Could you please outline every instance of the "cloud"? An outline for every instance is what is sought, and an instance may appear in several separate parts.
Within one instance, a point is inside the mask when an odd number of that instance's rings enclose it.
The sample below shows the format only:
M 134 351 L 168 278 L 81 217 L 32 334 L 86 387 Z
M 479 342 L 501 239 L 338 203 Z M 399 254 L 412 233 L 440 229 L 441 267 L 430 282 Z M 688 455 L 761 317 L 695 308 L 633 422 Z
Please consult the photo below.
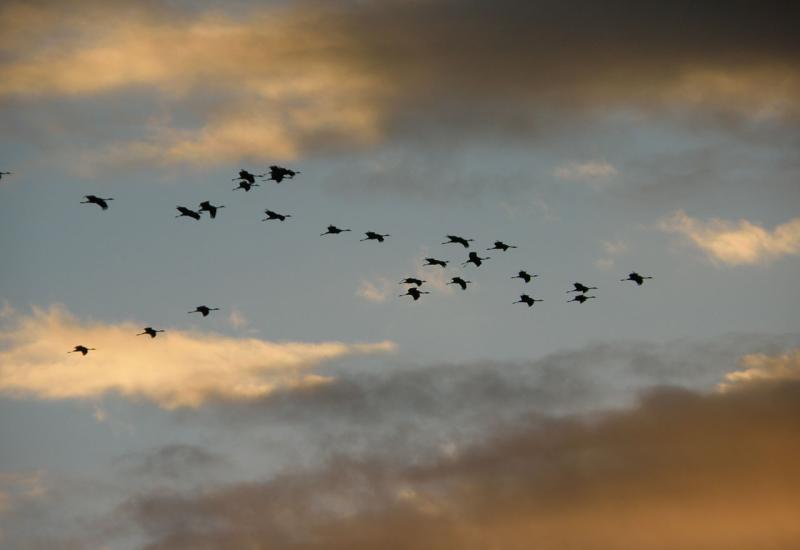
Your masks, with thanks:
M 279 389 L 307 388 L 331 382 L 331 378 L 305 372 L 325 361 L 360 354 L 386 353 L 395 350 L 395 345 L 389 341 L 372 344 L 273 342 L 252 338 L 244 339 L 193 331 L 169 330 L 154 340 L 135 336 L 142 328 L 130 322 L 111 325 L 94 322 L 81 322 L 60 306 L 35 310 L 28 316 L 18 314 L 5 318 L 0 339 L 0 393 L 15 396 L 29 396 L 41 399 L 87 399 L 113 392 L 129 397 L 149 400 L 164 408 L 197 407 L 211 399 L 248 400 L 265 396 Z M 79 343 L 98 349 L 84 356 L 66 353 Z
M 594 262 L 595 267 L 599 269 L 608 270 L 614 266 L 616 258 L 624 254 L 628 251 L 628 245 L 621 240 L 611 241 L 602 240 L 601 244 L 604 251 L 605 255 Z
M 725 381 L 718 387 L 722 391 L 728 391 L 732 389 L 738 389 L 749 384 L 777 381 L 800 381 L 800 349 L 793 352 L 774 356 L 763 354 L 750 354 L 743 357 L 741 363 L 744 369 L 725 374 Z
M 152 550 L 180 547 L 224 548 L 267 545 L 285 548 L 489 548 L 529 548 L 532 541 L 548 548 L 667 550 L 671 548 L 746 549 L 755 547 L 788 549 L 800 543 L 800 528 L 796 521 L 800 480 L 796 472 L 800 448 L 795 436 L 800 426 L 800 383 L 785 381 L 735 392 L 702 394 L 666 387 L 649 392 L 636 407 L 587 419 L 536 417 L 497 432 L 486 442 L 441 454 L 436 460 L 406 462 L 389 456 L 378 459 L 340 458 L 317 470 L 292 470 L 269 481 L 234 484 L 211 491 L 178 495 L 151 494 L 132 497 L 117 515 L 140 528 Z
M 384 303 L 391 297 L 392 291 L 396 289 L 397 285 L 385 277 L 378 277 L 374 282 L 368 280 L 362 279 L 356 292 L 356 295 L 374 303 Z
M 659 227 L 664 231 L 681 234 L 706 253 L 711 260 L 730 265 L 737 265 L 767 263 L 785 256 L 800 254 L 800 218 L 796 218 L 777 226 L 771 231 L 744 219 L 735 224 L 731 222 L 714 218 L 708 222 L 703 222 L 690 217 L 681 209 L 659 222 Z

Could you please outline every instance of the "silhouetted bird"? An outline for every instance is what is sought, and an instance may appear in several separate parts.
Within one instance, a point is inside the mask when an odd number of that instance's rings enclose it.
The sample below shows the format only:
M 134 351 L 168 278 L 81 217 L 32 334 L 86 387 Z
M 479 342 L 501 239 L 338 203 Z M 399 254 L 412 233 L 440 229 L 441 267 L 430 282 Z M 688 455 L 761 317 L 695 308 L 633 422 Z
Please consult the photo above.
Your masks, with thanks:
M 195 310 L 188 312 L 189 314 L 197 312 L 201 313 L 203 317 L 207 317 L 211 311 L 217 311 L 220 309 L 218 308 L 211 308 L 207 306 L 203 305 L 199 306 L 197 306 Z
M 486 249 L 489 250 L 501 250 L 506 251 L 510 248 L 518 248 L 515 246 L 506 244 L 501 241 L 495 241 L 493 247 Z
M 69 353 L 79 352 L 80 353 L 84 356 L 91 350 L 95 350 L 95 348 L 88 348 L 82 345 L 76 345 L 72 351 L 68 352 Z
M 232 189 L 234 190 L 243 189 L 246 191 L 244 192 L 249 192 L 253 186 L 259 186 L 259 184 L 246 181 L 242 180 L 244 181 L 240 181 L 238 187 L 234 188 Z
M 369 240 L 375 240 L 379 242 L 384 242 L 384 238 L 390 236 L 389 234 L 380 234 L 370 231 L 365 232 L 366 237 L 360 240 L 361 242 Z
M 156 337 L 157 333 L 164 332 L 166 331 L 162 330 L 157 330 L 151 327 L 145 327 L 142 333 L 136 334 L 139 335 L 148 335 L 152 338 Z
M 419 299 L 421 294 L 430 294 L 430 292 L 425 291 L 421 291 L 416 287 L 410 287 L 405 294 L 399 295 L 399 297 L 408 296 L 406 295 L 412 296 L 415 302 Z
M 343 232 L 347 232 L 352 230 L 350 229 L 341 229 L 337 227 L 334 225 L 329 225 L 326 232 L 319 235 L 322 236 L 330 234 L 339 234 Z
M 427 281 L 416 278 L 405 278 L 404 280 L 400 281 L 399 285 L 400 284 L 413 284 L 419 287 Z
M 589 287 L 584 285 L 579 282 L 575 282 L 574 284 L 573 282 L 574 289 L 566 291 L 568 292 L 566 293 L 578 292 L 586 294 L 585 293 L 589 291 L 587 290 L 597 289 L 597 287 Z
M 440 244 L 449 244 L 454 243 L 461 244 L 464 248 L 469 248 L 469 242 L 475 241 L 472 239 L 467 239 L 454 235 L 447 235 L 448 241 Z
M 544 300 L 533 298 L 526 294 L 521 294 L 520 296 L 520 300 L 513 302 L 513 304 L 520 303 L 525 303 L 529 307 L 533 306 L 535 302 L 541 302 Z
M 424 265 L 429 266 L 441 266 L 442 268 L 446 268 L 446 267 L 449 262 L 450 261 L 437 260 L 439 259 L 431 258 L 425 258 L 426 264 Z
M 81 204 L 95 204 L 99 206 L 104 210 L 107 210 L 109 206 L 108 207 L 107 201 L 115 200 L 112 198 L 101 198 L 94 195 L 88 195 L 84 197 L 87 201 L 81 201 Z
M 291 215 L 283 215 L 268 209 L 263 212 L 268 216 L 264 219 L 262 221 L 278 220 L 282 222 L 287 218 L 292 217 Z
M 232 181 L 240 180 L 248 183 L 254 186 L 256 177 L 263 177 L 265 174 L 256 175 L 251 173 L 246 170 L 240 170 L 237 178 L 232 178 Z
M 0 181 L 4 175 L 12 175 L 12 172 L 0 172 Z
M 523 279 L 525 283 L 529 283 L 532 279 L 539 276 L 535 274 L 533 275 L 528 274 L 526 271 L 522 270 L 523 271 L 519 271 L 517 275 L 510 278 L 518 278 Z
M 466 290 L 467 286 L 467 284 L 471 283 L 471 281 L 467 281 L 460 277 L 453 277 L 450 282 L 446 283 L 449 285 L 452 284 L 457 284 L 463 289 L 461 290 Z
M 196 220 L 200 220 L 201 217 L 199 213 L 190 209 L 186 207 L 180 206 L 176 206 L 176 209 L 181 213 L 175 218 L 182 217 L 190 217 Z
M 224 205 L 216 206 L 212 205 L 209 201 L 203 201 L 199 206 L 199 211 L 207 211 L 212 219 L 216 218 L 217 210 L 225 207 Z
M 489 257 L 483 258 L 479 257 L 477 253 L 473 251 L 468 254 L 468 260 L 462 263 L 462 266 L 466 266 L 467 264 L 472 263 L 477 267 L 481 265 L 483 261 L 490 259 Z
M 590 296 L 583 294 L 577 294 L 573 299 L 568 301 L 567 303 L 572 302 L 578 302 L 582 304 L 588 300 L 590 299 L 597 298 L 594 296 Z
M 269 176 L 268 180 L 271 180 L 279 183 L 285 179 L 291 179 L 301 172 L 274 165 L 273 165 L 269 167 L 270 169 Z
M 654 277 L 647 276 L 643 276 L 635 272 L 631 272 L 626 279 L 621 279 L 621 281 L 628 281 L 628 280 L 636 282 L 637 285 L 640 286 L 642 285 L 645 279 L 651 279 Z

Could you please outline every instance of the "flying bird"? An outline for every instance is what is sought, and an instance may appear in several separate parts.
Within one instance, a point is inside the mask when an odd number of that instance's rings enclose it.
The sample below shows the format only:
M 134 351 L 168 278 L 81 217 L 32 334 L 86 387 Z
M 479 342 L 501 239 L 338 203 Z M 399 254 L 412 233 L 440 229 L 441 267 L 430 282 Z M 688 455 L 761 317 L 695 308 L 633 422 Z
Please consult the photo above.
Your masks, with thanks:
M 94 195 L 88 195 L 84 197 L 86 200 L 81 202 L 81 204 L 95 204 L 101 207 L 102 210 L 107 210 L 109 206 L 108 205 L 107 201 L 115 200 L 112 198 L 101 198 Z
M 448 285 L 453 284 L 457 284 L 463 289 L 461 290 L 466 290 L 467 286 L 467 284 L 471 283 L 471 281 L 467 281 L 460 277 L 457 276 L 452 278 L 450 282 L 447 283 Z
M 262 177 L 267 174 L 261 174 L 259 175 L 253 174 L 246 170 L 241 169 L 237 178 L 232 178 L 232 181 L 240 180 L 248 183 L 255 186 L 255 177 Z
M 399 282 L 399 284 L 411 284 L 415 285 L 419 287 L 424 283 L 427 281 L 416 278 L 406 278 Z
M 186 207 L 180 206 L 176 206 L 176 209 L 181 213 L 175 217 L 190 217 L 196 220 L 200 220 L 201 217 L 199 213 L 190 209 Z
M 651 279 L 654 277 L 648 276 L 643 276 L 635 272 L 631 272 L 626 279 L 622 279 L 619 281 L 628 281 L 628 280 L 636 282 L 637 285 L 640 286 L 642 285 L 645 279 Z
M 473 251 L 468 254 L 468 260 L 462 263 L 462 266 L 466 266 L 467 264 L 472 263 L 477 267 L 481 265 L 483 261 L 490 259 L 489 257 L 483 258 L 479 257 L 477 253 Z
M 469 248 L 469 242 L 475 241 L 472 239 L 466 239 L 462 237 L 454 235 L 446 235 L 448 241 L 440 244 L 449 244 L 453 243 L 460 244 L 465 248 Z
M 575 282 L 574 284 L 573 282 L 574 289 L 566 291 L 568 292 L 566 293 L 579 292 L 584 294 L 590 290 L 598 288 L 593 286 L 589 287 L 579 282 Z
M 12 175 L 12 172 L 0 172 L 0 181 L 4 175 Z
M 156 333 L 165 332 L 164 330 L 157 330 L 151 327 L 145 327 L 142 333 L 137 334 L 137 336 L 140 335 L 148 335 L 152 338 L 154 338 L 158 335 Z
M 529 307 L 533 306 L 535 302 L 541 302 L 544 300 L 533 298 L 526 294 L 521 294 L 520 296 L 520 300 L 513 302 L 513 304 L 520 303 L 525 303 Z
M 597 297 L 595 296 L 591 296 L 583 294 L 576 294 L 572 300 L 567 301 L 567 303 L 572 302 L 578 302 L 581 304 L 585 303 L 587 300 L 592 299 Z
M 244 189 L 245 193 L 250 191 L 252 187 L 256 186 L 260 186 L 259 184 L 250 182 L 248 181 L 242 180 L 237 187 L 233 188 L 233 190 Z
M 347 232 L 352 230 L 350 229 L 341 229 L 334 225 L 331 225 L 327 226 L 327 231 L 319 235 L 322 236 L 330 234 L 339 234 L 343 232 Z
M 199 206 L 199 211 L 201 212 L 205 211 L 209 213 L 209 214 L 212 219 L 216 218 L 217 210 L 226 206 L 222 205 L 218 206 L 213 205 L 208 201 L 203 201 Z
M 82 354 L 85 357 L 90 350 L 95 350 L 95 348 L 89 348 L 85 346 L 81 345 L 76 345 L 72 351 L 68 352 L 69 353 L 73 353 L 78 352 Z
M 375 240 L 379 242 L 384 242 L 384 238 L 390 236 L 389 234 L 379 234 L 375 232 L 371 231 L 365 232 L 366 237 L 360 240 L 361 242 L 369 240 Z
M 501 241 L 495 241 L 493 247 L 486 249 L 489 250 L 501 250 L 506 251 L 510 248 L 518 248 L 515 246 L 506 244 Z
M 280 214 L 268 209 L 263 212 L 268 216 L 264 219 L 262 221 L 278 220 L 282 222 L 287 218 L 292 217 L 291 215 L 286 215 Z
M 301 172 L 274 165 L 270 167 L 269 178 L 266 179 L 279 183 L 285 179 L 291 179 Z
M 197 306 L 195 310 L 188 312 L 189 314 L 198 312 L 202 314 L 203 317 L 207 317 L 211 311 L 217 311 L 220 309 L 218 308 L 211 308 L 207 306 L 203 305 L 199 306 Z
M 518 278 L 523 279 L 525 283 L 529 283 L 532 279 L 539 276 L 535 274 L 533 275 L 528 274 L 526 271 L 522 270 L 520 271 L 519 271 L 517 275 L 510 278 Z
M 446 268 L 446 267 L 449 262 L 450 261 L 437 260 L 439 259 L 431 258 L 425 258 L 426 264 L 424 265 L 429 266 L 435 266 L 437 265 L 443 267 L 441 268 Z
M 421 294 L 430 294 L 430 292 L 425 291 L 421 291 L 416 287 L 412 287 L 407 290 L 408 291 L 404 294 L 399 295 L 399 297 L 407 296 L 408 295 L 412 297 L 416 302 L 420 298 Z

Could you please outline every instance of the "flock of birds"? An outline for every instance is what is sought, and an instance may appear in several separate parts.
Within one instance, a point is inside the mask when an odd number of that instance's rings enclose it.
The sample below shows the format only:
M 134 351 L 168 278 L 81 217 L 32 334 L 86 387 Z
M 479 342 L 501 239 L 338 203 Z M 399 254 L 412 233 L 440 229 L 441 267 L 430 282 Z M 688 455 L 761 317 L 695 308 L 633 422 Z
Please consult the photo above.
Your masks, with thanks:
M 257 179 L 264 179 L 278 183 L 294 177 L 301 172 L 272 164 L 266 174 L 255 174 L 243 169 L 239 171 L 238 177 L 231 179 L 239 183 L 233 190 L 243 189 L 247 193 L 254 187 L 258 187 Z M 214 205 L 207 201 L 202 201 L 196 210 L 183 206 L 175 206 L 179 213 L 175 218 L 184 217 L 200 220 L 203 212 L 207 212 L 211 219 L 215 219 L 218 211 L 225 205 Z M 416 302 L 422 295 L 431 293 L 420 289 L 427 280 L 414 277 L 409 277 L 399 281 L 400 285 L 409 285 L 405 293 L 398 297 L 410 296 Z M 572 299 L 567 301 L 582 304 L 597 297 L 587 293 L 592 290 L 597 290 L 596 286 L 588 286 L 576 281 L 566 294 L 575 293 Z M 113 198 L 103 198 L 93 195 L 86 195 L 80 204 L 94 204 L 107 211 Z M 441 245 L 458 244 L 465 248 L 470 248 L 475 239 L 469 239 L 456 235 L 446 235 L 447 240 Z M 469 264 L 479 267 L 491 257 L 481 257 L 476 251 L 469 251 L 467 259 L 461 264 L 463 268 Z M 390 235 L 366 230 L 365 235 L 360 241 L 376 241 L 382 244 Z M 266 209 L 264 221 L 284 221 L 292 216 Z M 640 275 L 636 272 L 632 272 L 619 281 L 633 281 L 640 287 L 646 280 L 654 277 Z M 535 303 L 545 301 L 523 293 L 513 304 L 522 303 L 531 308 Z M 463 291 L 473 282 L 455 275 L 446 285 L 458 285 Z M 521 279 L 526 285 L 539 275 L 521 270 L 511 279 Z M 432 257 L 426 257 L 424 265 L 446 268 L 450 262 Z M 518 247 L 497 240 L 487 251 L 495 250 L 504 252 Z M 200 313 L 204 318 L 220 308 L 201 305 L 188 313 Z M 319 236 L 334 235 L 352 231 L 348 228 L 340 228 L 334 225 L 328 225 L 326 231 Z M 146 326 L 138 336 L 147 335 L 153 338 L 165 331 Z M 80 353 L 84 356 L 96 349 L 77 344 L 70 353 Z M 5 175 L 11 175 L 11 172 L 0 172 L 0 178 Z

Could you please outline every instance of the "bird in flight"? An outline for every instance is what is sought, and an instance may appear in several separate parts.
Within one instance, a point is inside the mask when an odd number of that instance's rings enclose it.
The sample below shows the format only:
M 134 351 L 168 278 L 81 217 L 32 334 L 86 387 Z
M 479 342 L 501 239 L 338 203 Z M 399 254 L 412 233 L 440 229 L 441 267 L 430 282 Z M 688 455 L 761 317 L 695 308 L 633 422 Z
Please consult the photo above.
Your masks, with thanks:
M 431 258 L 425 258 L 426 264 L 424 265 L 429 266 L 435 266 L 437 265 L 443 267 L 441 268 L 446 268 L 446 267 L 449 262 L 450 261 L 437 260 L 439 259 Z
M 448 241 L 440 244 L 449 244 L 453 243 L 460 244 L 465 248 L 469 248 L 469 242 L 475 241 L 472 239 L 466 239 L 462 237 L 454 235 L 446 235 Z
M 282 167 L 273 165 L 268 168 L 270 168 L 269 176 L 268 180 L 274 181 L 277 183 L 279 183 L 285 179 L 292 179 L 296 175 L 301 172 Z
M 483 258 L 479 257 L 477 253 L 473 251 L 468 254 L 468 260 L 462 263 L 462 266 L 466 266 L 467 264 L 472 263 L 477 267 L 481 265 L 483 261 L 490 259 L 489 257 Z
M 243 180 L 242 179 L 237 187 L 233 188 L 233 190 L 244 189 L 245 192 L 249 192 L 253 186 L 260 186 L 259 184 Z
M 495 241 L 493 247 L 486 249 L 489 250 L 501 250 L 506 251 L 510 248 L 518 248 L 515 246 L 506 244 L 501 241 Z
M 425 291 L 421 291 L 416 287 L 410 287 L 405 294 L 398 295 L 400 296 L 398 297 L 411 296 L 415 302 L 420 298 L 421 294 L 430 294 L 430 292 Z
M 220 309 L 218 308 L 213 308 L 203 305 L 199 306 L 197 306 L 195 310 L 188 312 L 189 314 L 198 312 L 201 313 L 203 317 L 207 317 L 211 311 L 217 311 Z
M 240 169 L 238 177 L 231 179 L 234 181 L 240 180 L 248 183 L 255 186 L 255 177 L 262 177 L 266 174 L 255 175 L 246 170 Z
M 522 270 L 520 271 L 519 271 L 517 275 L 510 278 L 518 278 L 523 279 L 525 283 L 529 283 L 532 279 L 539 276 L 535 274 L 533 275 L 528 274 L 526 271 Z
M 645 279 L 651 279 L 654 277 L 648 276 L 643 276 L 635 272 L 631 272 L 626 279 L 622 279 L 619 281 L 628 281 L 628 280 L 636 282 L 637 285 L 640 286 L 642 285 Z
M 145 327 L 142 333 L 137 334 L 137 336 L 140 335 L 148 335 L 152 338 L 154 338 L 158 335 L 156 333 L 165 332 L 164 330 L 157 330 L 152 327 Z
M 452 284 L 456 284 L 460 286 L 462 290 L 466 290 L 467 286 L 467 284 L 471 283 L 471 281 L 467 281 L 460 277 L 457 276 L 452 278 L 450 282 L 446 283 L 449 285 Z
M 520 296 L 520 300 L 513 302 L 513 304 L 520 303 L 525 303 L 529 307 L 533 306 L 535 302 L 541 302 L 544 300 L 533 298 L 526 294 L 521 294 Z
M 180 213 L 179 215 L 175 216 L 176 218 L 181 217 L 190 217 L 196 220 L 200 220 L 201 217 L 199 213 L 188 208 L 183 206 L 176 206 L 176 208 Z
M 379 242 L 384 242 L 384 238 L 390 236 L 389 234 L 379 234 L 375 232 L 371 231 L 365 232 L 366 237 L 360 240 L 361 242 L 369 240 L 375 240 Z
M 268 209 L 263 212 L 268 216 L 261 221 L 267 221 L 278 220 L 282 222 L 286 220 L 286 218 L 293 217 L 290 215 L 286 215 L 280 214 Z
M 423 280 L 422 280 L 418 278 L 413 278 L 409 277 L 402 280 L 399 284 L 411 284 L 415 285 L 419 287 L 424 283 L 427 281 Z
M 566 291 L 568 292 L 566 293 L 579 292 L 584 294 L 590 290 L 598 288 L 593 286 L 589 287 L 579 282 L 575 282 L 574 284 L 573 282 L 574 289 Z
M 69 353 L 73 353 L 77 352 L 82 354 L 85 357 L 90 350 L 95 350 L 95 348 L 89 348 L 85 346 L 81 345 L 76 345 L 72 351 L 68 352 Z
M 578 302 L 581 304 L 585 303 L 587 300 L 592 299 L 597 297 L 595 296 L 591 296 L 583 294 L 576 294 L 572 300 L 567 301 L 568 303 L 571 302 Z
M 112 198 L 101 198 L 94 195 L 88 195 L 84 197 L 86 200 L 81 202 L 81 204 L 95 204 L 101 207 L 102 210 L 107 210 L 109 206 L 108 205 L 107 201 L 115 200 Z
M 339 234 L 343 232 L 348 232 L 352 230 L 350 229 L 341 229 L 334 225 L 329 225 L 326 232 L 319 235 L 322 236 L 330 234 Z
M 0 181 L 4 175 L 12 175 L 12 172 L 4 172 L 0 171 Z
M 216 218 L 217 210 L 226 206 L 222 205 L 218 206 L 213 205 L 208 201 L 203 201 L 199 206 L 199 211 L 201 212 L 205 211 L 209 213 L 209 214 L 212 219 Z

